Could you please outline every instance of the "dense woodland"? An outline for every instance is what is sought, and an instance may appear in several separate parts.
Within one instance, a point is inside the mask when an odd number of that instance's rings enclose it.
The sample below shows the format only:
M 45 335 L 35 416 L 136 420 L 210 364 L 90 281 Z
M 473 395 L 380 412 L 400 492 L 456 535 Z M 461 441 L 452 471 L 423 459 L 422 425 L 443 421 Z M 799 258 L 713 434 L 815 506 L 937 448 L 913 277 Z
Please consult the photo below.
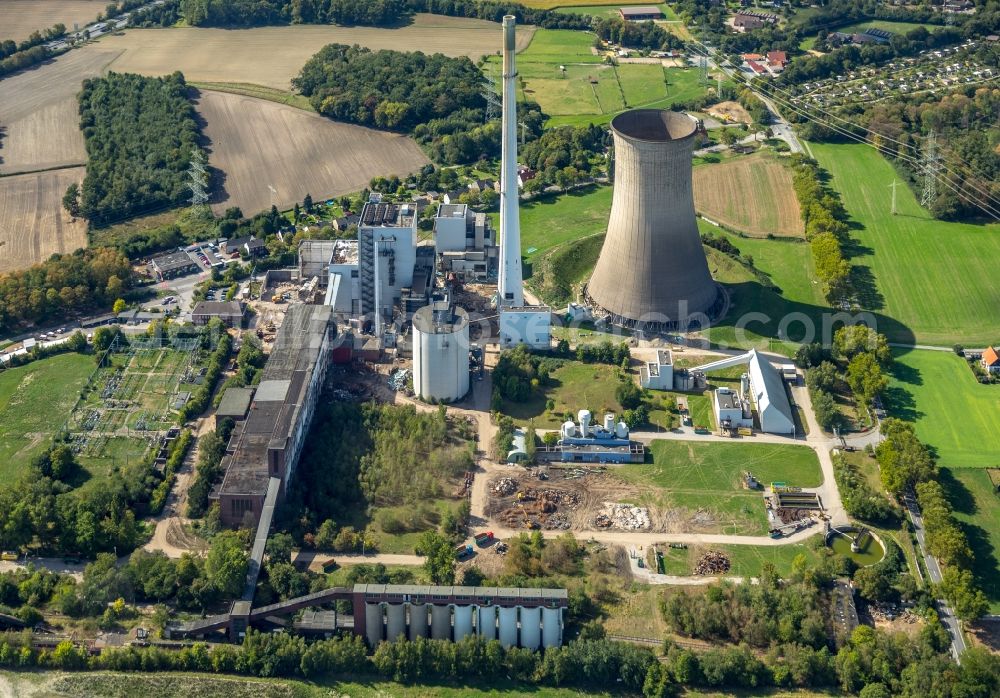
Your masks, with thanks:
M 131 74 L 110 73 L 104 77 L 85 80 L 79 97 L 81 125 L 89 160 L 79 203 L 79 212 L 93 224 L 98 225 L 135 216 L 145 211 L 183 203 L 189 196 L 187 171 L 194 154 L 200 151 L 198 143 L 201 134 L 183 75 L 177 72 L 162 78 L 152 78 Z
M 45 262 L 26 269 L 0 275 L 0 331 L 61 318 L 68 315 L 110 306 L 130 288 L 133 282 L 132 269 L 125 255 L 118 251 L 106 248 L 92 248 L 65 255 L 54 255 Z
M 567 126 L 550 129 L 519 149 L 519 160 L 537 172 L 537 176 L 524 184 L 527 191 L 539 191 L 546 186 L 555 185 L 564 188 L 582 179 L 596 175 L 607 166 L 603 156 L 610 143 L 610 134 L 604 127 L 592 125 L 579 127 Z

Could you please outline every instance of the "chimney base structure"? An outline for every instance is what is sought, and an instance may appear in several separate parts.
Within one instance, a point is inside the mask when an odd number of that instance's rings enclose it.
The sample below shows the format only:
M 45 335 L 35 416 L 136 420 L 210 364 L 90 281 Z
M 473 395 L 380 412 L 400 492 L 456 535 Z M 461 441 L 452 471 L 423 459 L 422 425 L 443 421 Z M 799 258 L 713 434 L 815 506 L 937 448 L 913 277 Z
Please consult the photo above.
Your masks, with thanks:
M 652 331 L 683 330 L 693 325 L 703 325 L 717 301 L 719 291 L 710 274 L 697 226 L 692 193 L 692 159 L 696 122 L 685 114 L 663 110 L 643 109 L 622 113 L 611 121 L 615 152 L 615 170 L 613 200 L 607 233 L 597 265 L 585 291 L 587 300 L 608 323 L 629 328 Z

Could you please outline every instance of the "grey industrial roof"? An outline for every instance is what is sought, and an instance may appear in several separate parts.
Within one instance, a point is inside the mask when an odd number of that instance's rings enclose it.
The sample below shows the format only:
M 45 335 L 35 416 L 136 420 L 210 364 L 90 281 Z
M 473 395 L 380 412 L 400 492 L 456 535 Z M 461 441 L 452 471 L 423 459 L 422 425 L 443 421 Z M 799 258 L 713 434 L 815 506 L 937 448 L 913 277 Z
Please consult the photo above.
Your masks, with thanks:
M 222 399 L 216 412 L 216 416 L 237 416 L 242 417 L 246 415 L 254 393 L 254 388 L 229 387 L 224 393 Z
M 192 316 L 231 317 L 242 317 L 244 313 L 244 309 L 240 302 L 234 301 L 200 301 L 195 307 L 192 312 Z
M 270 474 L 268 468 L 268 448 L 284 449 L 298 420 L 320 349 L 332 318 L 333 308 L 329 306 L 311 305 L 293 305 L 288 309 L 266 364 L 246 421 L 239 424 L 232 438 L 235 442 L 234 452 L 224 459 L 226 472 L 219 494 L 262 495 L 266 492 Z
M 658 7 L 652 6 L 635 6 L 631 7 L 624 7 L 620 8 L 621 14 L 625 16 L 633 15 L 638 16 L 653 15 L 662 16 L 662 12 Z
M 448 586 L 410 585 L 374 584 L 356 584 L 353 588 L 353 593 L 380 595 L 441 596 L 458 596 L 481 597 L 539 599 L 568 599 L 567 589 L 543 588 Z
M 751 350 L 750 369 L 751 382 L 755 391 L 759 391 L 757 395 L 758 413 L 760 417 L 762 431 L 769 431 L 769 427 L 766 421 L 771 414 L 776 413 L 790 425 L 794 425 L 794 417 L 782 377 L 767 359 L 759 354 L 755 350 Z
M 185 268 L 198 265 L 186 252 L 178 251 L 159 255 L 152 258 L 151 262 L 156 268 L 162 272 Z

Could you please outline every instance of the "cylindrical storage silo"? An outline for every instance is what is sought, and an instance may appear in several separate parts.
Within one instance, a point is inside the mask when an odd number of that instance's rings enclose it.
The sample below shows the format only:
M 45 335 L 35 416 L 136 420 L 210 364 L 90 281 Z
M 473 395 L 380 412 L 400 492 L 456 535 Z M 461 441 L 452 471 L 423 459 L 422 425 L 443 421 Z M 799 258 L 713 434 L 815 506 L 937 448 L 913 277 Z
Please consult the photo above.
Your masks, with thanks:
M 612 413 L 605 413 L 603 427 L 606 432 L 610 433 L 614 433 L 615 429 L 615 415 Z
M 578 411 L 578 419 L 580 427 L 580 434 L 581 438 L 586 438 L 590 436 L 591 411 L 584 409 Z
M 447 640 L 451 638 L 451 609 L 449 605 L 438 605 L 436 604 L 431 607 L 431 635 L 432 639 Z
M 607 232 L 598 261 L 586 288 L 586 295 L 592 304 L 606 312 L 612 324 L 657 330 L 677 327 L 686 328 L 691 315 L 709 311 L 716 302 L 717 288 L 711 276 L 697 226 L 692 191 L 692 155 L 697 125 L 687 114 L 655 109 L 637 109 L 618 114 L 611 122 L 615 156 L 613 199 Z
M 387 628 L 386 639 L 391 642 L 404 635 L 406 631 L 406 609 L 405 604 L 388 604 L 386 608 L 387 624 Z
M 411 604 L 409 607 L 409 640 L 414 640 L 418 637 L 426 637 L 428 625 L 428 607 L 424 604 Z
M 494 640 L 497 638 L 496 617 L 496 609 L 492 606 L 482 606 L 478 608 L 477 631 L 480 637 L 485 641 Z
M 517 616 L 517 607 L 501 607 L 499 610 L 499 642 L 506 648 L 516 646 L 518 637 Z
M 542 611 L 542 644 L 545 648 L 562 646 L 562 609 L 558 608 L 544 608 Z
M 623 421 L 618 422 L 616 429 L 616 437 L 619 439 L 624 439 L 628 437 L 629 432 L 628 425 Z
M 374 648 L 383 640 L 383 618 L 381 605 L 377 603 L 367 603 L 365 609 L 365 632 L 366 638 L 370 646 Z
M 565 438 L 571 438 L 575 437 L 576 433 L 576 426 L 574 422 L 570 420 L 568 420 L 562 424 L 562 436 Z
M 449 402 L 461 399 L 468 393 L 470 385 L 469 356 L 469 328 L 468 315 L 464 309 L 457 307 L 450 307 L 445 303 L 434 303 L 418 310 L 413 317 L 413 382 L 415 394 L 425 401 Z
M 473 632 L 473 606 L 466 606 L 456 605 L 454 609 L 454 641 L 457 642 Z
M 530 608 L 520 607 L 520 646 L 531 649 L 538 649 L 541 645 L 541 608 L 537 607 Z

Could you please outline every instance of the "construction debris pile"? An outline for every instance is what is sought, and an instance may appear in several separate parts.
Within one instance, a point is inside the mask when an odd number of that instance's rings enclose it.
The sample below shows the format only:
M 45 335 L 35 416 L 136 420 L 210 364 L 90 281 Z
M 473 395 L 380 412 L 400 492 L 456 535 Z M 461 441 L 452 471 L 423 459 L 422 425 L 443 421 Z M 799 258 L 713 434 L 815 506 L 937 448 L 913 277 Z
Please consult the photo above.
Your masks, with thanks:
M 613 528 L 631 531 L 649 529 L 651 524 L 648 508 L 625 504 L 609 502 L 605 502 L 603 508 L 595 519 L 595 525 L 599 528 Z
M 495 481 L 492 485 L 492 492 L 498 496 L 504 497 L 512 495 L 517 489 L 517 481 L 512 478 L 504 477 Z
M 731 566 L 730 559 L 723 553 L 716 551 L 707 551 L 696 563 L 693 571 L 695 575 L 716 575 L 723 574 L 729 571 Z
M 410 375 L 410 369 L 395 369 L 390 375 L 388 381 L 389 388 L 396 392 L 405 391 L 408 387 L 408 383 Z

